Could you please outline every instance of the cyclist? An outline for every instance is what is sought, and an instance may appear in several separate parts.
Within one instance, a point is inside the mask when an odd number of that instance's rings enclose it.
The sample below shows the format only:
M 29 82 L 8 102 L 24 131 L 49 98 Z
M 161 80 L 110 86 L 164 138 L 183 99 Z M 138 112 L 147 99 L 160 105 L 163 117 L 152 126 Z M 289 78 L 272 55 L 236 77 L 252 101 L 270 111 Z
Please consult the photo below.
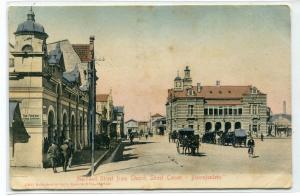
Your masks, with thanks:
M 248 149 L 249 158 L 252 157 L 253 157 L 254 153 L 255 142 L 254 141 L 253 137 L 251 136 L 247 143 Z

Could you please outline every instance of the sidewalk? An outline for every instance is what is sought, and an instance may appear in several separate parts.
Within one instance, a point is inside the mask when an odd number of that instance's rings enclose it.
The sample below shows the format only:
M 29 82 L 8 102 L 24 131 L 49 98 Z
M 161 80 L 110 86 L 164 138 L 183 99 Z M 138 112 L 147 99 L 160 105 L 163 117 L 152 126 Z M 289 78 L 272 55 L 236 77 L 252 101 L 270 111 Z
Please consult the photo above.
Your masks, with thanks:
M 20 167 L 10 167 L 10 179 L 11 179 L 10 183 L 12 189 L 48 189 L 46 188 L 54 189 L 58 189 L 73 188 L 71 187 L 67 187 L 69 183 L 73 182 L 74 185 L 78 178 L 84 176 L 91 167 L 91 149 L 85 149 L 77 152 L 74 155 L 71 168 L 67 168 L 67 172 L 63 172 L 63 168 L 61 166 L 57 168 L 58 173 L 53 173 L 52 168 L 46 168 Z M 108 149 L 96 149 L 95 152 L 95 160 L 102 156 Z

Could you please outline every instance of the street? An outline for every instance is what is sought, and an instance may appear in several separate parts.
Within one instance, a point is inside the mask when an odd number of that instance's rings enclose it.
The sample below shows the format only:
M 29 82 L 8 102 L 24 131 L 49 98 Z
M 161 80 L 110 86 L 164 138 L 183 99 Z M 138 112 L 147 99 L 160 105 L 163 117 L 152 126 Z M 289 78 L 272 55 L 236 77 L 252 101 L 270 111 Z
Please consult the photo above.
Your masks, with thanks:
M 127 142 L 125 145 L 123 153 L 117 161 L 105 164 L 100 166 L 95 173 L 95 177 L 107 178 L 109 177 L 122 179 L 124 180 L 117 180 L 118 183 L 112 183 L 107 187 L 112 188 L 157 188 L 161 187 L 168 188 L 239 188 L 264 187 L 268 186 L 273 187 L 281 186 L 288 187 L 291 185 L 291 139 L 267 139 L 262 142 L 256 139 L 255 158 L 249 158 L 247 152 L 247 148 L 234 148 L 231 146 L 224 146 L 209 144 L 201 144 L 200 153 L 196 156 L 183 155 L 177 153 L 175 143 L 169 143 L 167 136 L 155 136 L 147 140 L 143 139 L 135 139 L 135 143 L 131 145 Z
M 201 144 L 198 156 L 178 154 L 175 143 L 169 143 L 167 136 L 154 136 L 147 139 L 134 138 L 134 145 L 127 141 L 123 141 L 123 149 L 117 150 L 95 170 L 95 176 L 89 177 L 84 176 L 89 168 L 90 164 L 84 164 L 78 165 L 65 173 L 59 167 L 59 173 L 54 174 L 51 169 L 26 168 L 18 167 L 11 167 L 11 182 L 12 187 L 31 189 L 141 189 L 145 189 L 191 188 L 195 189 L 204 188 L 270 188 L 283 187 L 287 188 L 291 186 L 291 139 L 266 139 L 262 142 L 256 138 L 255 158 L 249 158 L 247 152 L 247 148 L 235 148 L 231 146 L 223 146 L 211 144 Z

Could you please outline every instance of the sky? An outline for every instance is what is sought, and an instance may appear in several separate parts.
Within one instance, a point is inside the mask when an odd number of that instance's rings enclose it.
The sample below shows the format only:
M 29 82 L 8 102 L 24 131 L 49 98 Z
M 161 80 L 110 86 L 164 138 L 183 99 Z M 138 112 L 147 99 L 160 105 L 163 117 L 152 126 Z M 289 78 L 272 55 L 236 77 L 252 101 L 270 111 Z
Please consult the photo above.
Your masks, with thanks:
M 267 103 L 273 113 L 282 113 L 284 99 L 287 103 L 287 112 L 291 114 L 291 59 L 290 10 L 288 6 L 273 5 L 263 6 L 199 6 L 137 6 L 51 7 L 33 7 L 36 21 L 44 26 L 46 32 L 49 36 L 47 43 L 68 39 L 72 44 L 83 43 L 89 43 L 89 35 L 95 35 L 95 50 L 97 59 L 105 58 L 105 61 L 97 61 L 97 73 L 100 78 L 97 84 L 97 93 L 107 93 L 112 90 L 114 105 L 125 105 L 125 119 L 147 120 L 150 114 L 158 113 L 165 114 L 165 106 L 167 95 L 167 89 L 172 88 L 178 69 L 181 76 L 186 65 L 190 66 L 194 86 L 198 81 L 203 85 L 215 85 L 216 80 L 220 80 L 222 85 L 254 85 L 262 92 L 267 94 Z M 10 7 L 8 15 L 9 19 L 9 42 L 14 43 L 14 33 L 18 25 L 25 20 L 29 7 Z

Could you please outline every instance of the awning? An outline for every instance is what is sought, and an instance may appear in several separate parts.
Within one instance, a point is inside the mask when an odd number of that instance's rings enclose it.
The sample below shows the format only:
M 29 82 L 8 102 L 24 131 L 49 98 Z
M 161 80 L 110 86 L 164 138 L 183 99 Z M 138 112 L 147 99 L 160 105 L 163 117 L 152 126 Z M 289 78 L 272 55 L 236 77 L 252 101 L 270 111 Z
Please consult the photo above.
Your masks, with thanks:
M 236 129 L 235 132 L 235 136 L 239 137 L 243 137 L 247 136 L 246 130 L 242 129 Z
M 9 127 L 13 138 L 12 138 L 15 143 L 26 143 L 30 137 L 28 133 L 27 132 L 21 117 L 21 113 L 19 107 L 19 103 L 15 101 L 10 101 L 9 104 Z

